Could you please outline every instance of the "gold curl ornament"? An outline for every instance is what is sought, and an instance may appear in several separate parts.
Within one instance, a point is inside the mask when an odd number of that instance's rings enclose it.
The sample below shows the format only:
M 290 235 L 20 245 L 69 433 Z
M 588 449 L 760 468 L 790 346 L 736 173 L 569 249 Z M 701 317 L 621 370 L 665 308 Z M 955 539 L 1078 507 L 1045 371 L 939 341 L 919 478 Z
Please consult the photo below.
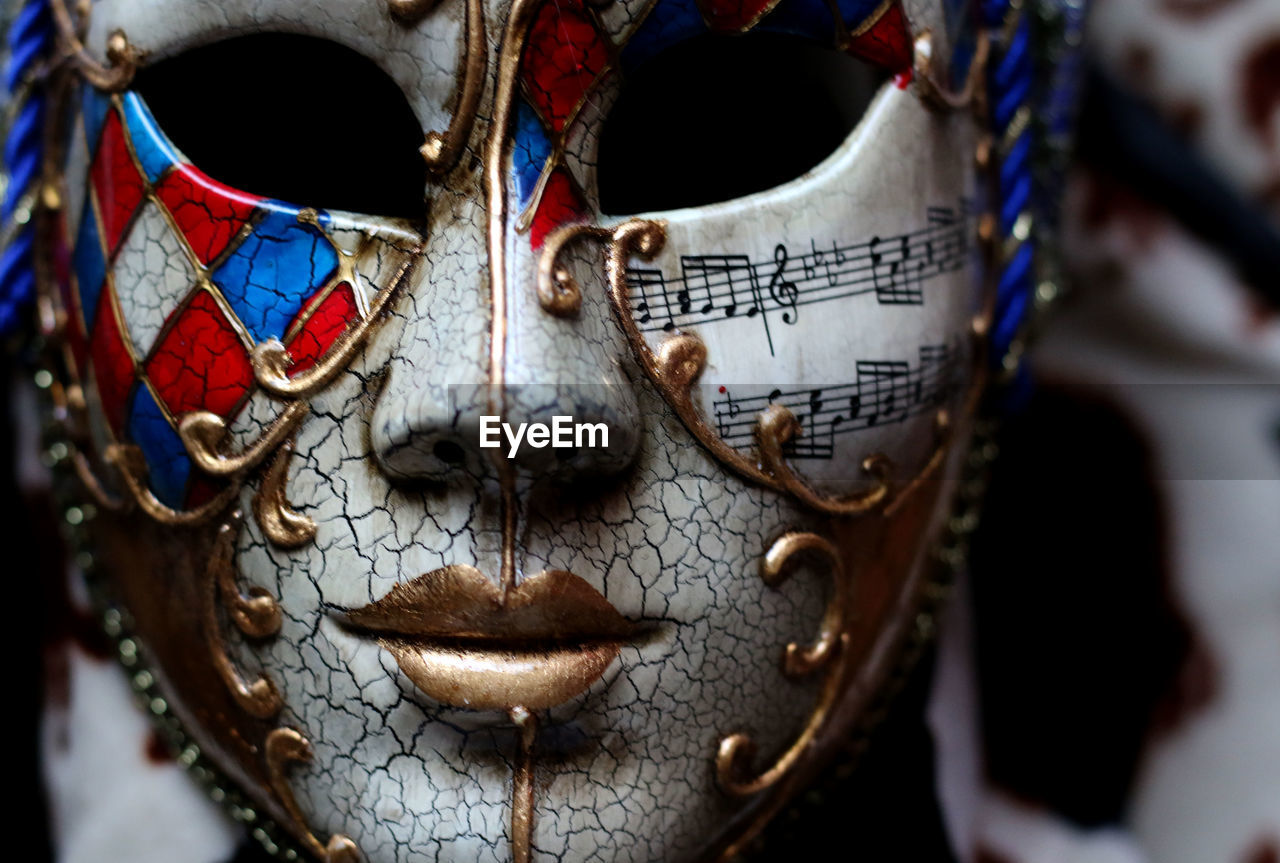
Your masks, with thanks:
M 776 590 L 788 579 L 799 555 L 811 556 L 827 564 L 834 582 L 834 589 L 816 637 L 811 645 L 788 644 L 783 657 L 783 670 L 788 677 L 799 679 L 827 669 L 816 705 L 799 735 L 769 767 L 757 773 L 751 769 L 757 746 L 749 734 L 741 732 L 726 736 L 719 744 L 715 763 L 717 780 L 725 792 L 736 797 L 752 796 L 773 786 L 789 773 L 805 758 L 826 722 L 841 691 L 851 591 L 848 577 L 838 551 L 832 543 L 816 534 L 793 532 L 780 537 L 761 560 L 760 575 L 765 584 Z
M 630 219 L 611 228 L 593 225 L 564 226 L 549 234 L 537 266 L 536 289 L 542 310 L 560 318 L 572 318 L 581 313 L 582 289 L 562 259 L 568 248 L 587 239 L 602 243 L 608 294 L 615 316 L 644 372 L 694 437 L 721 463 L 748 481 L 789 495 L 813 511 L 835 516 L 857 516 L 884 509 L 937 473 L 950 446 L 949 420 L 944 410 L 936 423 L 944 430 L 923 469 L 907 483 L 895 488 L 892 461 L 880 452 L 865 457 L 861 467 L 872 483 L 867 490 L 848 496 L 822 495 L 807 484 L 786 461 L 783 448 L 800 433 L 799 423 L 789 410 L 775 404 L 758 415 L 755 432 L 756 453 L 748 454 L 729 445 L 706 421 L 694 401 L 693 387 L 707 365 L 706 345 L 694 334 L 678 333 L 669 337 L 654 351 L 638 328 L 631 312 L 625 275 L 627 262 L 632 256 L 651 261 L 665 246 L 666 225 L 656 220 Z

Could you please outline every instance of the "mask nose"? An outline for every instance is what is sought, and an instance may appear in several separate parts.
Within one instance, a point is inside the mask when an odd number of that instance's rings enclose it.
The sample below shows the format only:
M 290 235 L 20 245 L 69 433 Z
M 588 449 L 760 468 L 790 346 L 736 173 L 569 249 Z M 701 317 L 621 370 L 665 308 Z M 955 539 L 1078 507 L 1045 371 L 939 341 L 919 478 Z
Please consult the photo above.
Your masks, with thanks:
M 600 265 L 585 261 L 575 268 L 585 294 L 581 313 L 573 320 L 552 316 L 540 307 L 535 286 L 537 255 L 524 235 L 517 235 L 507 262 L 505 315 L 495 321 L 487 270 L 474 262 L 487 262 L 481 233 L 470 234 L 465 249 L 448 228 L 436 228 L 415 286 L 401 306 L 406 322 L 372 417 L 371 440 L 378 464 L 389 475 L 407 480 L 446 481 L 455 476 L 492 474 L 499 458 L 524 473 L 565 478 L 611 475 L 625 469 L 636 458 L 641 438 L 641 416 L 627 367 L 633 362 L 625 337 L 612 317 Z M 494 338 L 504 339 L 500 374 L 491 369 Z

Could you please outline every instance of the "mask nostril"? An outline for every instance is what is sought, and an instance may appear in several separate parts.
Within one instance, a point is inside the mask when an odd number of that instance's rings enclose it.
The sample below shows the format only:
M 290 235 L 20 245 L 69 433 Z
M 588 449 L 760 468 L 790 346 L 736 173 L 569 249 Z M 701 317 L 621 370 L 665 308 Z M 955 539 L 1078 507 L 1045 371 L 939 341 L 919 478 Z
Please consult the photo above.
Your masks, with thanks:
M 444 463 L 451 465 L 461 464 L 465 459 L 465 454 L 462 447 L 456 442 L 451 440 L 443 439 L 437 441 L 433 447 L 433 454 Z

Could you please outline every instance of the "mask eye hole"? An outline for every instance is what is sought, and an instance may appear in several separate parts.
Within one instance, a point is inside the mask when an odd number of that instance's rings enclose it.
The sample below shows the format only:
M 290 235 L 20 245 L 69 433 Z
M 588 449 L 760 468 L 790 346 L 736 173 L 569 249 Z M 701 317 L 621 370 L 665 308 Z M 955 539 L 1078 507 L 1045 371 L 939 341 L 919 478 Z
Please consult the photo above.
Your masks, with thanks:
M 398 85 L 372 61 L 353 50 L 324 39 L 284 34 L 255 34 L 199 47 L 140 69 L 131 87 L 144 99 L 164 134 L 204 173 L 234 188 L 300 205 L 374 215 L 420 219 L 424 213 L 425 163 L 418 151 L 425 134 Z M 352 109 L 358 106 L 358 116 L 374 122 L 356 122 Z
M 601 207 L 605 213 L 620 215 L 704 205 L 757 193 L 799 177 L 832 154 L 854 129 L 888 74 L 852 56 L 802 38 L 780 34 L 753 32 L 740 36 L 703 36 L 669 48 L 629 75 L 600 133 L 597 178 Z

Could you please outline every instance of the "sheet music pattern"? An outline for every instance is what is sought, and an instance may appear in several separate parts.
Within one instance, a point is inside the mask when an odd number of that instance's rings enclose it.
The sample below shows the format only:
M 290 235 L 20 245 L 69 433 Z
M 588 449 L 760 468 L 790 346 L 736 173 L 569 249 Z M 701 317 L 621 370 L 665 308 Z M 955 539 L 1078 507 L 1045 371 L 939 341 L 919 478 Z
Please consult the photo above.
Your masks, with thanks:
M 820 247 L 811 239 L 808 250 L 798 251 L 778 243 L 770 260 L 754 261 L 741 254 L 680 256 L 681 275 L 669 277 L 657 268 L 629 267 L 626 275 L 634 316 L 642 331 L 672 330 L 693 325 L 704 325 L 740 317 L 760 319 L 772 348 L 769 314 L 775 314 L 785 326 L 796 324 L 802 307 L 863 294 L 873 294 L 881 305 L 923 305 L 925 282 L 965 267 L 970 256 L 971 214 L 966 201 L 957 208 L 929 207 L 926 228 L 889 238 L 875 237 L 859 243 Z
M 784 391 L 777 389 L 765 396 L 736 398 L 727 390 L 712 403 L 712 410 L 720 435 L 731 446 L 744 449 L 752 445 L 757 416 L 771 404 L 781 405 L 791 410 L 801 424 L 802 434 L 788 445 L 788 453 L 792 458 L 829 460 L 833 457 L 836 436 L 863 429 L 902 422 L 913 416 L 932 412 L 947 402 L 956 390 L 958 351 L 945 344 L 920 346 L 919 363 L 914 366 L 905 361 L 863 360 L 856 363 L 856 381 L 844 385 Z

